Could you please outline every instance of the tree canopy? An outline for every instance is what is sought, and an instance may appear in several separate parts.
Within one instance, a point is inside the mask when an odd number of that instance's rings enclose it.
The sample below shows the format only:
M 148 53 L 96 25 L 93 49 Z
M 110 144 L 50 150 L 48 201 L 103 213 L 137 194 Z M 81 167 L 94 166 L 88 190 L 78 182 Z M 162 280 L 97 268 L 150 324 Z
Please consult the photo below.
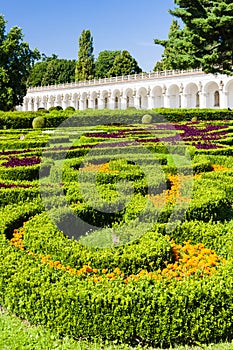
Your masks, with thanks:
M 162 60 L 156 63 L 154 70 L 159 70 L 182 69 L 187 69 L 200 67 L 200 61 L 196 58 L 194 49 L 190 39 L 191 35 L 186 25 L 182 30 L 177 20 L 173 20 L 169 30 L 168 36 L 167 40 L 154 39 L 155 44 L 163 45 L 164 51 L 162 56 Z
M 23 98 L 26 94 L 27 88 L 26 84 L 33 62 L 40 57 L 38 49 L 31 50 L 28 43 L 23 41 L 23 36 L 21 28 L 15 26 L 10 29 L 8 33 L 6 33 L 6 22 L 3 16 L 0 14 L 0 109 L 5 111 L 13 109 L 16 106 L 22 104 Z
M 75 81 L 75 73 L 76 61 L 74 60 L 58 59 L 56 55 L 53 54 L 51 57 L 44 56 L 42 61 L 35 64 L 32 69 L 29 77 L 27 83 L 28 86 L 41 86 L 57 84 L 67 83 Z
M 116 55 L 115 59 L 114 60 L 113 65 L 109 72 L 109 76 L 117 76 L 133 74 L 142 72 L 142 70 L 139 66 L 137 62 L 130 54 L 127 50 L 123 50 L 120 54 Z
M 232 65 L 233 67 L 233 4 L 232 0 L 173 0 L 177 6 L 174 10 L 169 11 L 172 15 L 182 20 L 184 24 L 184 29 L 177 28 L 174 34 L 166 41 L 160 42 L 156 39 L 155 44 L 162 44 L 166 49 L 170 47 L 177 48 L 177 57 L 174 63 L 174 68 L 178 65 L 180 69 L 187 59 L 183 59 L 185 55 L 191 55 L 193 58 L 190 63 L 191 66 L 201 66 L 204 71 L 208 73 L 215 73 L 219 72 L 224 74 L 233 75 Z M 165 54 L 166 59 L 169 54 L 168 50 Z M 174 52 L 171 52 L 171 57 L 174 57 Z M 179 34 L 179 38 L 175 38 L 176 34 Z
M 91 34 L 90 30 L 83 30 L 79 38 L 79 42 L 78 59 L 76 64 L 75 75 L 75 80 L 78 81 L 88 80 L 94 78 L 94 64 L 93 43 L 93 38 Z
M 116 56 L 120 55 L 122 51 L 118 50 L 111 51 L 109 50 L 105 50 L 100 52 L 95 62 L 95 78 L 100 78 L 109 77 L 109 72 L 113 66 Z

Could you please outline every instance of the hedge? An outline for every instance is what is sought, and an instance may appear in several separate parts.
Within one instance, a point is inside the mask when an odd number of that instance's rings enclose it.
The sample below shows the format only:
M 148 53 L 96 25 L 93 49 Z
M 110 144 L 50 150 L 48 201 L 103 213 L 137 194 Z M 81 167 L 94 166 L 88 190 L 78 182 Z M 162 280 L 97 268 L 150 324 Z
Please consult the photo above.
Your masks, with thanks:
M 121 343 L 135 344 L 139 340 L 143 345 L 162 346 L 168 346 L 176 344 L 205 344 L 217 342 L 223 340 L 229 341 L 233 338 L 232 325 L 233 299 L 233 264 L 231 260 L 215 274 L 201 279 L 188 277 L 181 281 L 164 280 L 160 281 L 145 279 L 138 282 L 132 280 L 126 285 L 118 280 L 104 280 L 95 284 L 88 281 L 51 268 L 47 265 L 38 264 L 38 260 L 23 252 L 17 251 L 11 247 L 1 238 L 0 250 L 1 254 L 0 275 L 1 304 L 15 314 L 27 319 L 31 323 L 40 324 L 52 329 L 62 335 L 68 335 L 76 338 L 93 340 L 97 337 L 104 340 L 109 340 Z
M 141 123 L 141 119 L 145 113 L 149 113 L 152 117 L 152 123 L 159 121 L 161 121 L 161 117 L 158 117 L 158 114 L 170 122 L 185 121 L 191 121 L 194 116 L 199 120 L 203 120 L 207 121 L 212 120 L 229 120 L 233 119 L 233 112 L 226 110 L 200 109 L 174 109 L 160 108 L 162 109 L 142 110 L 131 109 L 123 110 L 101 110 L 67 111 L 51 111 L 45 114 L 43 111 L 33 112 L 20 112 L 16 111 L 14 112 L 0 113 L 0 128 L 4 129 L 31 128 L 33 119 L 38 116 L 43 116 L 45 119 L 47 128 L 60 126 L 59 125 L 71 116 L 77 116 L 76 121 L 72 120 L 72 125 L 81 126 L 99 125 L 120 123 L 123 124 L 130 124 Z

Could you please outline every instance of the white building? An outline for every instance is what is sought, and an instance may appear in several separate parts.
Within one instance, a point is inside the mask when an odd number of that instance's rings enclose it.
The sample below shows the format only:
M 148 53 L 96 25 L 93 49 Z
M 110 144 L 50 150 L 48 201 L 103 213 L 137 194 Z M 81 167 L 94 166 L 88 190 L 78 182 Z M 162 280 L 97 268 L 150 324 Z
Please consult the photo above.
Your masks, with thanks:
M 136 107 L 137 109 L 168 108 L 193 108 L 197 107 L 202 108 L 233 108 L 233 77 L 217 74 L 206 74 L 199 69 L 194 70 L 182 71 L 175 70 L 169 71 L 156 72 L 114 77 L 66 84 L 29 88 L 24 99 L 23 105 L 16 108 L 25 111 L 35 111 L 39 108 L 43 108 L 48 109 L 53 106 L 60 106 L 64 109 L 69 106 L 73 107 L 77 110 L 83 110 L 87 108 L 98 109 L 108 108 L 111 109 L 125 109 L 129 107 Z

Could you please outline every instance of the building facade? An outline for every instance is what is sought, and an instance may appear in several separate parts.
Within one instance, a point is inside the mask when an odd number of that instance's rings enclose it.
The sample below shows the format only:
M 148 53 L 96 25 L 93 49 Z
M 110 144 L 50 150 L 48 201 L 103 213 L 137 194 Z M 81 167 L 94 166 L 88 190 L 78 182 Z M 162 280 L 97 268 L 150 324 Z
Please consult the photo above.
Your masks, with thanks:
M 97 79 L 81 82 L 29 88 L 26 95 L 22 106 L 18 106 L 17 110 L 30 111 L 36 111 L 40 108 L 48 109 L 55 106 L 60 106 L 64 109 L 71 106 L 78 110 L 83 110 L 88 108 L 95 109 L 125 109 L 131 107 L 139 109 L 166 108 L 216 108 L 220 109 L 229 108 L 233 109 L 233 77 L 219 74 L 207 74 L 198 69 L 194 70 L 182 71 L 175 70 L 169 71 L 155 72 L 116 77 Z

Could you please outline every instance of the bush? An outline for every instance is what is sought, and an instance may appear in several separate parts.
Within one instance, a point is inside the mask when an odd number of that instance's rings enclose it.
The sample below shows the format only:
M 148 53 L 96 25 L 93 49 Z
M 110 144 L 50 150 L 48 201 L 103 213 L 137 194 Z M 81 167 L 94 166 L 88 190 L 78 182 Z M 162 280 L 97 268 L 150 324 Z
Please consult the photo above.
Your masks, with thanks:
M 49 111 L 42 107 L 39 107 L 38 110 L 38 112 L 49 113 Z
M 69 106 L 65 108 L 65 111 L 75 111 L 75 108 L 71 106 Z
M 142 124 L 150 124 L 152 121 L 152 116 L 148 114 L 145 114 L 142 118 Z
M 43 117 L 39 116 L 39 117 L 34 118 L 32 123 L 32 127 L 35 129 L 36 128 L 41 128 L 45 127 L 45 119 Z
M 62 335 L 69 335 L 77 338 L 100 339 L 131 344 L 139 340 L 146 345 L 158 346 L 168 346 L 178 344 L 210 343 L 232 339 L 232 305 L 233 300 L 232 285 L 232 260 L 224 266 L 213 276 L 200 279 L 188 277 L 180 281 L 158 281 L 147 278 L 138 282 L 133 280 L 127 284 L 121 283 L 119 277 L 115 280 L 104 279 L 96 283 L 91 282 L 90 278 L 83 279 L 41 263 L 34 257 L 8 245 L 5 239 L 1 237 L 0 250 L 1 256 L 0 275 L 1 305 L 6 307 L 12 312 L 21 316 L 30 322 L 45 325 Z
M 51 111 L 59 111 L 64 109 L 60 106 L 53 106 L 55 107 L 50 107 L 49 109 L 49 113 Z
M 197 122 L 198 119 L 197 116 L 193 116 L 195 117 L 192 117 L 191 121 L 193 122 Z

